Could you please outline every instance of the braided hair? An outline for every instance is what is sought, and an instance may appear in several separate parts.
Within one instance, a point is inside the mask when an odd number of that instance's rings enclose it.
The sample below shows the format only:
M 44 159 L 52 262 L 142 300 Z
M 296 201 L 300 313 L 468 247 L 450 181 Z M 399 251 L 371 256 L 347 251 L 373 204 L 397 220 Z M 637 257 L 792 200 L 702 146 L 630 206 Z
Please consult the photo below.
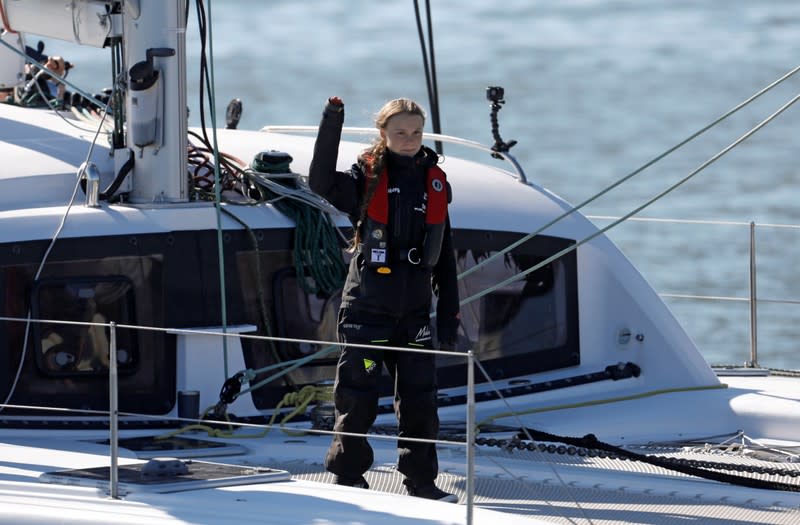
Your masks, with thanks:
M 369 178 L 360 206 L 359 215 L 351 248 L 355 251 L 361 239 L 361 226 L 366 218 L 369 205 L 376 190 L 379 178 L 386 166 L 386 160 L 388 151 L 386 139 L 383 135 L 379 134 L 372 146 L 362 152 L 358 159 L 359 164 L 364 172 Z M 375 126 L 379 131 L 385 129 L 390 119 L 395 116 L 400 114 L 419 115 L 425 122 L 426 116 L 424 109 L 413 100 L 406 98 L 398 98 L 389 101 L 381 108 L 375 116 Z

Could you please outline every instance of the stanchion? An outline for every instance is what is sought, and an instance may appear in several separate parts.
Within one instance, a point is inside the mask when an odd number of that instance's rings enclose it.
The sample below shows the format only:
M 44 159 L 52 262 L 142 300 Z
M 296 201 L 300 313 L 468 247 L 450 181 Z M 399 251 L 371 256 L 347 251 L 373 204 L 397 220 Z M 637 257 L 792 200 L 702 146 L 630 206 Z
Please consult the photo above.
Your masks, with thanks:
M 109 407 L 110 429 L 110 454 L 111 458 L 110 473 L 110 497 L 116 499 L 119 497 L 118 485 L 118 437 L 119 432 L 118 425 L 118 384 L 117 361 L 116 338 L 116 323 L 112 322 L 109 325 L 110 334 L 109 357 Z
M 471 349 L 467 354 L 467 403 L 466 438 L 467 467 L 466 478 L 466 500 L 467 512 L 466 521 L 467 525 L 472 525 L 473 521 L 473 514 L 474 494 L 475 490 L 474 483 L 474 458 L 475 426 L 475 404 L 474 381 L 474 355 Z
M 750 262 L 749 266 L 750 274 L 750 346 L 750 359 L 749 366 L 755 368 L 759 368 L 758 361 L 757 326 L 757 301 L 756 278 L 756 256 L 755 233 L 755 222 L 750 222 Z

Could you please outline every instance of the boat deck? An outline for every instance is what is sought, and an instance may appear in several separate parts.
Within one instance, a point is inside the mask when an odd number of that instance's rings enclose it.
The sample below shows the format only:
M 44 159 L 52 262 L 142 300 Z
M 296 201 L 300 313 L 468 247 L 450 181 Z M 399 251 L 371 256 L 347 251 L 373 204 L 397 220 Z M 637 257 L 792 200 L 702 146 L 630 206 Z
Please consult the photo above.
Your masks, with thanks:
M 800 522 L 797 494 L 788 493 L 785 501 L 766 502 L 758 489 L 748 489 L 702 480 L 641 463 L 607 458 L 581 458 L 529 451 L 491 452 L 480 451 L 478 460 L 481 465 L 495 465 L 498 471 L 493 475 L 477 474 L 474 503 L 483 508 L 512 513 L 558 524 L 588 524 L 601 525 L 634 524 L 671 525 L 679 521 L 709 524 L 760 524 L 791 525 Z M 390 464 L 375 467 L 365 475 L 371 490 L 404 494 L 403 476 Z M 293 478 L 323 483 L 333 483 L 333 475 L 327 472 L 321 462 L 316 463 L 300 462 L 271 463 L 272 467 L 290 471 Z M 464 473 L 448 469 L 440 473 L 437 483 L 442 489 L 458 495 L 461 504 L 466 500 Z M 523 478 L 514 478 L 514 462 L 538 462 L 537 475 L 531 475 L 532 469 L 527 464 Z M 793 476 L 767 476 L 771 480 L 797 481 Z M 788 464 L 781 468 L 800 474 L 800 465 Z M 753 465 L 766 463 L 752 460 L 746 462 Z M 609 470 L 616 471 L 617 475 L 608 475 Z M 595 476 L 603 471 L 602 479 Z

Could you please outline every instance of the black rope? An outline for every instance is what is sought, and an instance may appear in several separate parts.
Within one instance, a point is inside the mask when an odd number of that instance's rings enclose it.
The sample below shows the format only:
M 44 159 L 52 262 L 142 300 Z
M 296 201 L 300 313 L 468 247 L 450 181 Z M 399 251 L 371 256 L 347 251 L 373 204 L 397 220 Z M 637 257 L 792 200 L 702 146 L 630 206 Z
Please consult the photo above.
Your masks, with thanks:
M 129 158 L 121 167 L 111 184 L 103 191 L 99 192 L 98 199 L 102 200 L 106 200 L 110 202 L 115 202 L 120 199 L 120 195 L 115 195 L 121 186 L 123 181 L 129 174 L 133 168 L 135 163 L 133 150 L 128 149 Z M 80 179 L 80 187 L 85 194 L 87 190 L 87 181 L 85 177 Z
M 415 15 L 423 62 L 430 108 L 432 126 L 434 133 L 441 134 L 439 110 L 438 89 L 436 75 L 432 25 L 429 0 L 426 0 L 426 9 L 428 36 L 428 44 L 430 51 L 430 57 L 426 46 L 419 7 L 418 0 L 414 0 L 414 5 Z M 443 146 L 441 141 L 435 141 L 435 150 L 440 156 L 443 152 Z
M 703 462 L 702 467 L 699 462 L 691 462 L 685 459 L 643 455 L 606 443 L 599 441 L 595 435 L 589 434 L 579 438 L 556 435 L 524 427 L 518 435 L 518 439 L 529 439 L 540 441 L 560 442 L 569 445 L 608 452 L 622 458 L 638 461 L 689 475 L 746 487 L 773 490 L 780 490 L 792 492 L 800 492 L 800 485 L 769 481 L 708 470 L 714 468 L 721 469 L 726 467 L 719 463 Z
M 211 143 L 206 130 L 204 96 L 204 86 L 211 92 L 210 79 L 208 71 L 206 48 L 207 37 L 206 20 L 206 14 L 203 0 L 196 0 L 199 34 L 201 44 L 200 49 L 199 111 L 201 125 L 201 129 L 205 143 Z

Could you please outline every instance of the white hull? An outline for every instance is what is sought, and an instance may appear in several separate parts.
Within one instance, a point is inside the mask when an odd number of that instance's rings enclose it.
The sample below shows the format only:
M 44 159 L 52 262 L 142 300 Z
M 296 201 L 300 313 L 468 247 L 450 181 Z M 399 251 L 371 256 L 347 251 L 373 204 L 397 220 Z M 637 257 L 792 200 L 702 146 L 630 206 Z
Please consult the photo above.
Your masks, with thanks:
M 321 464 L 331 438 L 325 423 L 311 428 L 314 412 L 330 409 L 321 399 L 287 425 L 304 436 L 265 430 L 280 400 L 306 386 L 323 389 L 332 380 L 336 358 L 317 353 L 335 338 L 336 295 L 301 291 L 302 274 L 292 264 L 296 223 L 271 199 L 251 195 L 262 181 L 226 188 L 218 211 L 205 184 L 213 178 L 196 159 L 204 156 L 189 129 L 193 150 L 186 156 L 183 3 L 146 0 L 125 3 L 110 16 L 100 2 L 73 1 L 73 23 L 41 26 L 56 36 L 76 31 L 100 47 L 110 39 L 125 40 L 122 74 L 150 59 L 165 86 L 125 95 L 131 125 L 110 134 L 111 120 L 101 125 L 98 111 L 64 111 L 0 104 L 0 251 L 0 481 L 0 524 L 186 524 L 269 523 L 277 525 L 571 523 L 799 523 L 800 376 L 753 369 L 714 371 L 656 292 L 599 228 L 556 195 L 522 178 L 515 165 L 473 163 L 448 154 L 442 164 L 456 197 L 450 209 L 463 304 L 459 353 L 440 356 L 440 487 L 459 496 L 461 506 L 408 497 L 397 472 L 392 398 L 385 394 L 371 440 L 377 459 L 366 476 L 370 491 L 337 486 Z M 291 154 L 294 175 L 307 174 L 315 138 L 291 132 L 218 130 L 219 151 L 246 164 L 260 152 L 273 149 Z M 200 413 L 213 414 L 225 381 L 254 389 L 220 403 L 237 427 L 182 417 L 177 400 L 181 392 L 198 391 Z M 523 428 L 572 439 L 590 435 L 621 450 L 609 455 L 588 439 L 577 444 L 524 435 Z M 21 2 L 1 1 L 11 19 L 35 28 L 37 19 Z M 345 170 L 370 138 L 342 142 L 338 167 Z M 477 359 L 474 416 L 468 409 L 467 350 Z M 278 378 L 273 367 L 307 358 L 300 367 Z M 94 163 L 85 171 L 88 197 L 75 185 L 81 165 Z M 466 450 L 473 422 L 478 430 L 472 464 Z M 178 469 L 142 482 L 141 469 Z M 648 455 L 659 465 L 617 458 L 616 454 Z M 336 214 L 331 220 L 344 236 L 352 225 Z M 94 199 L 92 190 L 112 188 L 114 179 L 122 181 L 110 195 Z M 537 235 L 507 253 L 503 249 L 534 231 Z M 219 444 L 183 449 L 181 439 Z M 36 5 L 63 8 L 58 0 L 40 0 Z M 167 463 L 147 462 L 161 456 L 180 458 Z M 677 471 L 665 467 L 674 460 L 685 460 Z M 15 75 L 3 69 L 3 85 Z

